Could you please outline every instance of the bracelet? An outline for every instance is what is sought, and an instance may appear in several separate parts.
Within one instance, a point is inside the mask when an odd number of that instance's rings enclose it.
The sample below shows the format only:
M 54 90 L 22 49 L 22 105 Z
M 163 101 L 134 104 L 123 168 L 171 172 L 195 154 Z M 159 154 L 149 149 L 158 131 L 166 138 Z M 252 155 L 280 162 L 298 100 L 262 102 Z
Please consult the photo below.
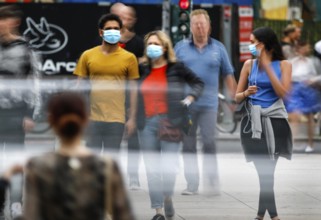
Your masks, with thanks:
M 243 91 L 243 97 L 246 98 L 248 97 L 245 95 L 245 91 Z

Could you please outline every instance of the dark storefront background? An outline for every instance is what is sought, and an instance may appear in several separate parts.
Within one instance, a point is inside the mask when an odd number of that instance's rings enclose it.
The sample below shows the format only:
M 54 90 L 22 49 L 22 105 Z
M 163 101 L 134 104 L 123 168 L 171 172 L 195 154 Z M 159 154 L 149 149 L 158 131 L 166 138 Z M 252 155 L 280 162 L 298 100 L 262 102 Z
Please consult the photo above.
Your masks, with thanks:
M 24 34 L 32 46 L 39 51 L 42 57 L 42 70 L 46 75 L 71 74 L 75 66 L 77 60 L 83 51 L 97 45 L 101 44 L 101 39 L 98 34 L 98 21 L 101 15 L 109 11 L 109 7 L 105 6 L 100 6 L 96 4 L 21 4 L 19 5 L 23 12 L 25 19 L 23 19 L 21 27 L 21 34 Z M 150 31 L 161 28 L 162 10 L 161 5 L 133 5 L 137 11 L 138 22 L 135 29 L 138 35 L 142 36 Z
M 41 67 L 44 74 L 49 76 L 58 75 L 71 75 L 75 67 L 77 60 L 83 51 L 95 46 L 101 44 L 101 39 L 98 34 L 98 21 L 101 15 L 109 11 L 110 6 L 103 6 L 96 4 L 76 4 L 68 3 L 58 4 L 18 4 L 24 13 L 24 17 L 21 27 L 21 32 L 27 38 L 31 45 L 40 53 L 42 58 Z M 137 34 L 142 37 L 150 31 L 157 29 L 161 29 L 162 21 L 162 5 L 140 5 L 136 4 L 132 5 L 136 10 L 138 19 L 135 29 Z M 208 11 L 212 21 L 212 37 L 221 40 L 221 19 L 222 7 L 217 5 L 206 9 Z M 198 5 L 194 5 L 194 10 L 201 7 Z

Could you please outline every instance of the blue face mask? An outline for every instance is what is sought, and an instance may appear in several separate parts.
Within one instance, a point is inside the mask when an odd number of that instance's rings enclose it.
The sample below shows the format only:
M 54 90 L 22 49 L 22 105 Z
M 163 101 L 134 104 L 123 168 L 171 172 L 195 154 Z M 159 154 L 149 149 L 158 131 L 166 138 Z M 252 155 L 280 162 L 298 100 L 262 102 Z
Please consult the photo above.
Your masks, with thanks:
M 113 29 L 109 30 L 104 30 L 103 33 L 103 37 L 104 41 L 105 41 L 110 44 L 117 44 L 120 40 L 121 37 L 120 30 L 116 30 Z
M 250 44 L 249 46 L 249 50 L 253 56 L 257 56 L 255 57 L 259 56 L 259 52 L 256 48 L 257 44 Z
M 151 59 L 157 59 L 163 55 L 163 50 L 162 46 L 156 45 L 148 45 L 146 49 L 146 53 L 147 57 L 149 57 Z

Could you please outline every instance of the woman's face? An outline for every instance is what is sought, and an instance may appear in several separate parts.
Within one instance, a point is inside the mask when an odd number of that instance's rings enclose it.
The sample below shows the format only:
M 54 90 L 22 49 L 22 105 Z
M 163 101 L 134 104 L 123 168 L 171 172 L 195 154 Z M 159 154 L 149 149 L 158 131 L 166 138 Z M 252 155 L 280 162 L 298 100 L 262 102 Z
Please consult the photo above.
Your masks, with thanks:
M 253 34 L 250 35 L 250 40 L 251 44 L 257 45 L 256 46 L 256 48 L 261 50 L 264 46 L 263 45 L 262 43 L 257 40 Z
M 158 37 L 156 35 L 152 35 L 152 37 L 151 35 L 147 41 L 147 46 L 150 45 L 155 45 L 162 46 L 162 44 Z
M 165 52 L 164 46 L 160 40 L 156 35 L 153 35 L 149 37 L 147 41 L 147 46 L 152 45 L 157 45 L 162 47 L 163 49 L 164 54 Z

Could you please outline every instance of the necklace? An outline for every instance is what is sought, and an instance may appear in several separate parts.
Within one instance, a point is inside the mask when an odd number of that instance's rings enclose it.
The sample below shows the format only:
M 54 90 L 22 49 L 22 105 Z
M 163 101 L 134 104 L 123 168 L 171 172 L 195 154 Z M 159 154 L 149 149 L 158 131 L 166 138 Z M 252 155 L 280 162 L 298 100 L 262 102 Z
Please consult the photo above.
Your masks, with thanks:
M 79 158 L 74 157 L 70 157 L 68 161 L 68 164 L 70 167 L 71 168 L 74 170 L 78 170 L 81 166 L 81 162 L 80 162 Z
M 68 157 L 69 157 L 67 162 L 70 168 L 74 170 L 77 170 L 81 168 L 81 162 L 78 156 L 76 155 L 81 155 L 80 153 L 83 149 L 83 147 L 81 146 L 79 146 L 75 149 L 68 149 L 70 150 L 60 147 L 61 148 L 57 151 L 64 155 Z

